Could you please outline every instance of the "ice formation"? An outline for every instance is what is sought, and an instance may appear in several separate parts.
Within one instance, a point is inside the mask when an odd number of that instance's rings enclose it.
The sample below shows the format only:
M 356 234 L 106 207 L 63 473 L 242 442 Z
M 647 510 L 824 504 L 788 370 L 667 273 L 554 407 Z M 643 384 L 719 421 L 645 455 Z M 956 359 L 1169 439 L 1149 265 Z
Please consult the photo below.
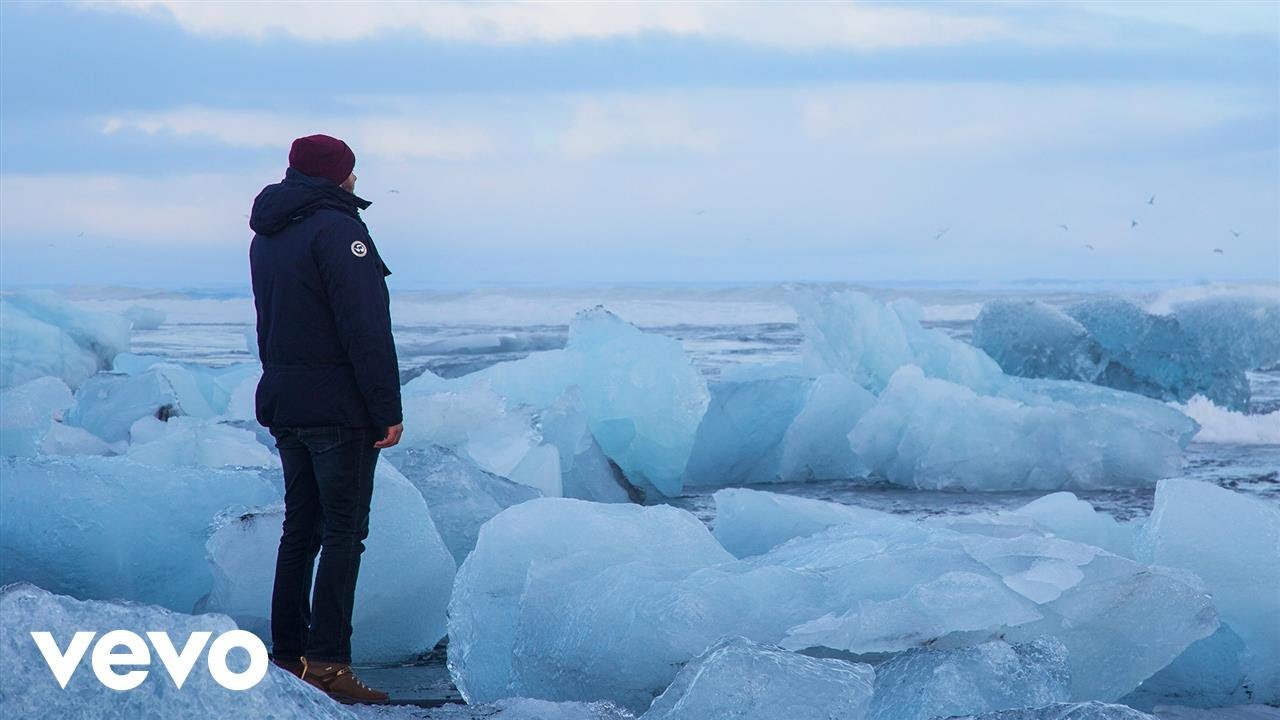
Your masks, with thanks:
M 460 565 L 475 546 L 481 525 L 506 508 L 541 496 L 538 491 L 485 471 L 469 459 L 443 447 L 433 445 L 422 449 L 412 448 L 396 454 L 392 462 L 425 498 L 433 521 L 456 562 Z
M 875 673 L 869 665 L 836 659 L 811 658 L 772 646 L 759 644 L 742 637 L 729 637 L 715 644 L 680 670 L 671 683 L 642 716 L 642 720 L 727 720 L 741 718 L 785 718 L 789 720 L 862 720 L 871 701 Z
M 0 714 L 7 718 L 97 718 L 103 720 L 135 720 L 139 718 L 204 718 L 208 717 L 307 718 L 314 720 L 357 720 L 355 715 L 303 682 L 269 663 L 267 675 L 249 690 L 230 690 L 219 685 L 208 672 L 203 652 L 179 689 L 151 650 L 149 674 L 135 690 L 122 692 L 110 689 L 98 680 L 90 666 L 92 650 L 88 651 L 63 690 L 29 635 L 32 630 L 50 631 L 60 648 L 66 648 L 73 634 L 79 631 L 127 630 L 144 637 L 147 631 L 165 630 L 176 647 L 182 649 L 192 633 L 205 630 L 215 637 L 238 628 L 227 616 L 213 614 L 192 616 L 149 605 L 96 601 L 84 601 L 46 591 L 25 582 L 0 588 Z M 242 650 L 228 654 L 228 667 L 235 673 L 247 668 Z
M 1071 698 L 1116 700 L 1218 627 L 1214 611 L 1199 581 L 1183 572 L 1150 568 L 1093 547 L 1029 531 L 1009 537 L 957 532 L 863 509 L 849 514 L 789 498 L 771 505 L 762 494 L 728 490 L 718 497 L 738 502 L 737 518 L 718 530 L 727 538 L 744 536 L 729 526 L 753 524 L 769 539 L 759 542 L 729 541 L 744 560 L 733 559 L 689 513 L 666 507 L 605 506 L 560 499 L 538 499 L 504 510 L 482 527 L 478 544 L 458 573 L 450 619 L 450 670 L 467 698 L 482 701 L 515 694 L 557 700 L 607 699 L 638 712 L 672 680 L 674 670 L 726 635 L 738 635 L 791 649 L 823 648 L 856 656 L 968 645 L 1000 637 L 1017 644 L 1051 635 L 1065 646 L 1071 671 Z M 783 510 L 776 522 L 768 516 L 770 506 Z M 776 542 L 782 543 L 762 554 L 748 555 Z
M 121 314 L 131 323 L 132 330 L 152 330 L 156 329 L 165 322 L 166 314 L 161 310 L 146 306 L 132 305 Z
M 279 468 L 279 460 L 258 438 L 254 432 L 205 419 L 177 416 L 165 422 L 153 417 L 142 417 L 131 426 L 127 456 L 136 462 L 156 466 L 236 467 L 258 467 Z
M 975 323 L 973 334 L 974 344 L 990 353 L 1005 371 L 1018 376 L 1078 380 L 1138 393 L 1168 401 L 1184 402 L 1201 394 L 1220 406 L 1239 410 L 1249 402 L 1250 389 L 1245 370 L 1280 366 L 1280 300 L 1264 297 L 1213 297 L 1175 304 L 1168 315 L 1151 314 L 1131 301 L 1112 297 L 1094 298 L 1060 309 L 1035 301 L 1000 300 L 987 303 Z
M 459 569 L 450 605 L 448 663 L 456 685 L 470 703 L 521 695 L 556 700 L 610 699 L 640 711 L 667 686 L 675 671 L 665 662 L 685 662 L 703 650 L 717 635 L 693 650 L 650 657 L 666 634 L 656 636 L 659 629 L 636 619 L 617 628 L 635 635 L 628 640 L 612 631 L 590 637 L 593 627 L 588 616 L 562 644 L 565 651 L 597 652 L 599 664 L 583 663 L 574 658 L 546 658 L 554 667 L 575 668 L 558 677 L 567 687 L 549 686 L 526 676 L 536 658 L 524 659 L 524 648 L 533 654 L 548 649 L 530 643 L 524 635 L 555 632 L 555 628 L 539 627 L 537 618 L 522 617 L 533 604 L 522 601 L 534 570 L 565 571 L 580 584 L 606 573 L 617 583 L 634 574 L 637 584 L 649 580 L 635 572 L 647 566 L 657 570 L 707 567 L 732 559 L 693 515 L 667 506 L 644 507 L 628 504 L 593 504 L 572 499 L 535 499 L 506 509 L 481 528 L 476 548 Z M 570 594 L 578 598 L 584 613 L 591 608 L 606 615 L 627 599 L 627 590 L 619 587 L 608 595 Z M 656 676 L 638 676 L 628 662 L 642 666 L 659 665 Z M 571 617 L 577 608 L 547 606 L 539 610 Z M 645 635 L 653 638 L 645 645 L 634 644 Z
M 919 308 L 907 300 L 884 305 L 860 293 L 809 290 L 791 294 L 805 337 L 806 362 L 814 374 L 838 373 L 878 396 L 874 405 L 863 412 L 848 435 L 855 455 L 874 474 L 897 484 L 921 488 L 961 488 L 975 490 L 1081 488 L 1148 485 L 1180 467 L 1182 451 L 1197 426 L 1179 412 L 1147 398 L 1076 382 L 1025 379 L 1005 375 L 998 364 L 981 350 L 919 325 Z
M 854 450 L 867 466 L 893 483 L 925 489 L 1012 490 L 1083 489 L 1148 485 L 1181 469 L 1183 448 L 1197 430 L 1195 423 L 1171 408 L 1147 398 L 1082 384 L 1041 381 L 1034 385 L 1012 384 L 998 395 L 983 395 L 970 388 L 928 376 L 919 367 L 907 366 L 895 372 L 873 407 L 865 413 L 848 436 Z
M 216 514 L 232 505 L 262 505 L 280 499 L 278 470 L 237 470 L 143 465 L 122 457 L 109 458 L 88 456 L 59 458 L 0 458 L 0 555 L 5 559 L 0 570 L 0 584 L 24 579 L 56 593 L 96 599 L 126 598 L 188 612 L 213 582 L 204 558 L 207 528 Z
M 366 548 L 362 556 L 352 623 L 352 661 L 359 663 L 388 663 L 411 659 L 432 649 L 445 633 L 445 611 L 451 590 L 456 566 L 434 524 L 422 496 L 398 470 L 380 461 L 375 478 Z M 272 581 L 283 519 L 283 505 L 222 514 L 207 544 L 208 567 L 213 579 L 211 594 L 201 604 L 201 610 L 226 613 L 245 629 L 259 634 L 270 648 L 269 622 Z
M 999 640 L 977 645 L 946 650 L 915 649 L 904 652 L 877 666 L 875 670 L 875 694 L 867 720 L 918 720 L 1041 705 L 1069 700 L 1070 694 L 1070 675 L 1065 648 L 1053 638 L 1042 638 L 1014 646 Z
M 501 363 L 448 382 L 427 373 L 405 385 L 406 405 L 438 405 L 448 397 L 463 398 L 486 390 L 505 402 L 505 412 L 521 414 L 554 407 L 571 387 L 576 388 L 586 423 L 596 444 L 632 484 L 651 487 L 666 495 L 678 494 L 698 427 L 708 403 L 708 389 L 677 341 L 661 335 L 644 332 L 600 307 L 579 313 L 571 323 L 566 348 L 535 353 L 517 361 Z M 485 469 L 504 476 L 510 471 L 468 452 Z M 435 436 L 422 439 L 451 447 L 459 446 Z M 486 426 L 463 423 L 481 433 Z M 488 410 L 487 417 L 500 417 L 498 410 Z M 508 446 L 514 455 L 516 445 Z
M 729 488 L 716 491 L 713 496 L 716 508 L 714 535 L 726 550 L 739 558 L 763 554 L 791 539 L 815 534 L 831 526 L 884 520 L 884 513 L 851 505 L 845 505 L 806 498 L 742 488 Z
M 1123 705 L 1105 703 L 1094 701 L 1075 703 L 1052 703 L 1044 706 L 995 711 L 954 717 L 950 720 L 1157 720 L 1156 717 Z
M 0 456 L 32 456 L 40 453 L 40 444 L 56 420 L 73 402 L 71 390 L 59 377 L 45 376 L 0 391 Z
M 48 375 L 57 376 L 73 389 L 98 370 L 110 369 L 114 355 L 128 351 L 130 342 L 130 322 L 121 316 L 80 309 L 50 291 L 24 291 L 0 296 L 0 322 L 5 330 L 0 340 L 0 388 L 6 388 Z
M 1206 688 L 1183 688 L 1182 704 L 1208 706 L 1246 701 L 1280 703 L 1280 583 L 1280 510 L 1260 501 L 1202 481 L 1169 479 L 1158 484 L 1154 508 L 1137 541 L 1137 556 L 1144 562 L 1191 571 L 1205 582 L 1223 623 L 1240 641 L 1234 644 L 1228 634 L 1192 647 L 1182 659 L 1183 676 L 1205 678 Z M 1212 691 L 1214 674 L 1235 667 L 1244 678 L 1244 691 L 1225 698 Z
M 711 384 L 709 405 L 700 422 L 685 472 L 685 485 L 717 487 L 779 480 L 784 436 L 806 403 L 812 379 L 785 372 L 776 372 L 773 365 L 725 370 L 718 382 Z

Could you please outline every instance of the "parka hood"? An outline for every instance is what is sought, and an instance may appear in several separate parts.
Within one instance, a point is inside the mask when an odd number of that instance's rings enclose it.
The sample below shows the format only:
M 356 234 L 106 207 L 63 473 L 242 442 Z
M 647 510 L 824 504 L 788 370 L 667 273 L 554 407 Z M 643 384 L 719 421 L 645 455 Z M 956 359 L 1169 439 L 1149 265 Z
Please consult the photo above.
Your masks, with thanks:
M 257 234 L 270 236 L 282 230 L 294 221 L 302 219 L 321 209 L 332 209 L 347 213 L 358 218 L 358 211 L 368 208 L 372 203 L 344 190 L 327 179 L 309 176 L 289 167 L 282 182 L 266 186 L 254 200 L 249 222 L 250 228 Z

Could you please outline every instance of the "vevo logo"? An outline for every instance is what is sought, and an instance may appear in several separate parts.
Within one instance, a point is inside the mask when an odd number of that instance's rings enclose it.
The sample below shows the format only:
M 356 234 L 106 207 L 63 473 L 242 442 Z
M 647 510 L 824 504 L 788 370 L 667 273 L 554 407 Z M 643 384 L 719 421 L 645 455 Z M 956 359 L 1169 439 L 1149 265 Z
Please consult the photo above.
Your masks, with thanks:
M 268 655 L 262 641 L 252 633 L 242 630 L 233 630 L 220 635 L 209 645 L 207 661 L 209 673 L 218 684 L 230 690 L 241 691 L 253 687 L 262 680 L 268 670 Z M 117 673 L 115 666 L 151 665 L 151 654 L 145 641 L 137 634 L 126 630 L 115 630 L 106 633 L 99 638 L 92 652 L 91 663 L 94 673 L 102 684 L 113 690 L 124 691 L 135 688 L 145 680 L 150 671 L 139 669 Z M 178 689 L 182 687 L 213 633 L 206 631 L 196 631 L 191 634 L 181 652 L 177 651 L 166 632 L 149 631 L 146 635 L 163 665 Z M 76 632 L 65 652 L 59 648 L 51 633 L 34 630 L 31 635 L 58 683 L 64 689 L 78 667 L 96 633 L 85 631 Z M 248 652 L 250 660 L 248 668 L 238 673 L 231 671 L 227 664 L 227 655 L 234 648 L 242 648 Z

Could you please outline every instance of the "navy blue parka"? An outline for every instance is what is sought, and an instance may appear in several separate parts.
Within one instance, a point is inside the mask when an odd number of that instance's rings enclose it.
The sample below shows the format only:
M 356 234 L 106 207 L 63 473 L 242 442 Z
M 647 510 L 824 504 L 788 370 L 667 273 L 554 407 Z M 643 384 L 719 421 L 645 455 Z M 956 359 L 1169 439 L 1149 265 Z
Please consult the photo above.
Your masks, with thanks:
M 388 428 L 402 421 L 398 363 L 391 329 L 387 270 L 358 212 L 371 204 L 326 179 L 308 176 L 290 168 L 282 182 L 266 186 L 254 201 L 249 225 L 255 234 L 249 252 L 257 320 L 257 341 L 264 372 L 256 391 L 256 418 L 263 426 L 336 426 Z

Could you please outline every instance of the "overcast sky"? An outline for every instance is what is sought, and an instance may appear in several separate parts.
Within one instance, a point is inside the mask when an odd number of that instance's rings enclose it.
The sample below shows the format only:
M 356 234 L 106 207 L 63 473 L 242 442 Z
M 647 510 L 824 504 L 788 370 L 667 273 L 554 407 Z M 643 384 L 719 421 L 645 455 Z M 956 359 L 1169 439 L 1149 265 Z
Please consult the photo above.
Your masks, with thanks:
M 31 5 L 0 3 L 0 281 L 5 285 L 85 283 L 180 287 L 247 284 L 247 212 L 259 189 L 282 178 L 291 139 L 318 131 L 344 138 L 356 150 L 357 193 L 374 202 L 364 215 L 400 289 L 512 283 L 1011 280 L 1018 279 L 1280 279 L 1280 3 L 706 4 L 373 3 L 286 5 L 149 2 Z

